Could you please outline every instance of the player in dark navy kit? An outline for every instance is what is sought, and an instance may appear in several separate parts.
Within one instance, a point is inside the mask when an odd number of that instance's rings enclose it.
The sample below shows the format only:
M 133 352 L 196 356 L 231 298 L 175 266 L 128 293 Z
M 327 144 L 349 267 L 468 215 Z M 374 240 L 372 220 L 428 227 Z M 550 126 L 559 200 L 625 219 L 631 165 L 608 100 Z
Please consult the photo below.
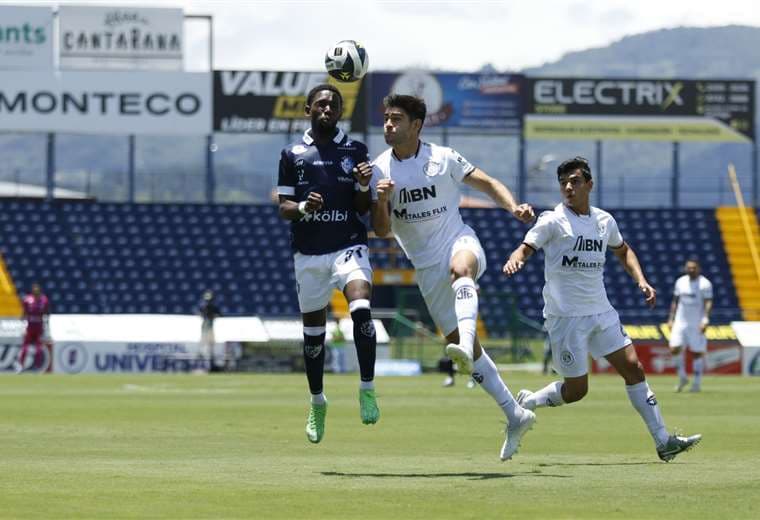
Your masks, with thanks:
M 333 288 L 341 290 L 347 299 L 354 326 L 353 330 L 361 378 L 359 394 L 361 420 L 365 424 L 375 424 L 379 418 L 373 381 L 376 352 L 376 337 L 370 309 L 372 271 L 370 266 L 366 227 L 359 216 L 368 213 L 372 200 L 369 184 L 372 174 L 366 145 L 350 139 L 336 126 L 342 114 L 343 100 L 338 88 L 325 84 L 314 87 L 308 94 L 304 113 L 311 119 L 311 127 L 298 142 L 290 144 L 282 151 L 279 168 L 278 188 L 280 217 L 290 221 L 297 292 L 303 323 L 305 365 L 311 397 L 311 405 L 306 427 L 307 439 L 316 444 L 323 438 L 327 403 L 323 391 L 324 354 L 326 312 Z

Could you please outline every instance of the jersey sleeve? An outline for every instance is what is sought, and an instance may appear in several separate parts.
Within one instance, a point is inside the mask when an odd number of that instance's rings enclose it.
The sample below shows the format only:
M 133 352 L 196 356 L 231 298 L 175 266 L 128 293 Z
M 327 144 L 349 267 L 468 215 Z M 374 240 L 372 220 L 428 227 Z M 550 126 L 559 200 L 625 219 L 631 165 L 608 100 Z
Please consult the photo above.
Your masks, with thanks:
M 674 285 L 673 294 L 674 297 L 680 297 L 681 295 L 679 284 L 679 282 L 680 278 L 679 278 Z
M 608 224 L 608 247 L 613 248 L 618 248 L 622 246 L 624 242 L 622 235 L 619 230 L 618 226 L 615 219 L 611 215 Z
M 705 300 L 709 299 L 713 299 L 713 288 L 712 283 L 708 280 L 705 279 L 705 283 L 701 289 L 702 297 Z
M 539 216 L 535 225 L 527 232 L 523 241 L 526 244 L 536 250 L 543 248 L 554 236 L 554 220 L 552 217 L 552 212 L 546 211 Z
M 282 196 L 293 197 L 295 196 L 296 177 L 294 169 L 286 150 L 282 150 L 279 167 L 277 190 L 277 194 Z
M 463 182 L 464 178 L 475 170 L 475 167 L 460 154 L 452 149 L 448 149 L 447 154 L 447 159 L 449 171 L 453 179 L 459 183 Z

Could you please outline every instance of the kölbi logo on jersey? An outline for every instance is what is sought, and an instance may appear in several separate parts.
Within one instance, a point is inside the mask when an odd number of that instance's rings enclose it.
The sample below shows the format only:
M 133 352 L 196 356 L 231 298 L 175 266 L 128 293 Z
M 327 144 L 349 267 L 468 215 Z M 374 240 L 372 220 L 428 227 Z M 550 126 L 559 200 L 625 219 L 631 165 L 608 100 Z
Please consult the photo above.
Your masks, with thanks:
M 327 210 L 318 212 L 308 213 L 302 217 L 301 222 L 320 222 L 324 223 L 339 222 L 346 222 L 348 219 L 348 211 L 332 210 Z

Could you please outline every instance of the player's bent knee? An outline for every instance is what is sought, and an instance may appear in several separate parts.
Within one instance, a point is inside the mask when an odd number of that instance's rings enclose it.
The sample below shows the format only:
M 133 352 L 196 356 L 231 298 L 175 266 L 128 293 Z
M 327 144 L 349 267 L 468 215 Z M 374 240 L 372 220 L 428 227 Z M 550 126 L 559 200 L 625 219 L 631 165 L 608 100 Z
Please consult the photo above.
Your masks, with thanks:
M 563 390 L 563 400 L 568 404 L 582 400 L 586 396 L 588 392 L 588 386 L 575 386 L 571 387 L 567 385 L 564 385 Z

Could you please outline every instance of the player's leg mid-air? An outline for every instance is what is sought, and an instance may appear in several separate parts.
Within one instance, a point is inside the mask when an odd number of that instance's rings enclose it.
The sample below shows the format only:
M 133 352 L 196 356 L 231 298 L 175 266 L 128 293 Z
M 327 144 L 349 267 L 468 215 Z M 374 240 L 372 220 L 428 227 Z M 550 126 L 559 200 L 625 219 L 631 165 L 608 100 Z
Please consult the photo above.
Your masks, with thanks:
M 533 412 L 519 405 L 502 379 L 493 361 L 479 343 L 476 332 L 478 309 L 478 296 L 475 278 L 478 272 L 478 258 L 471 250 L 463 249 L 454 254 L 451 264 L 452 287 L 454 291 L 457 328 L 446 337 L 448 344 L 446 350 L 447 355 L 455 362 L 462 373 L 471 374 L 473 379 L 493 398 L 505 414 L 507 421 L 506 437 L 500 453 L 501 460 L 510 460 L 517 452 L 522 438 L 534 425 L 536 417 Z
M 363 424 L 374 424 L 378 422 L 380 415 L 374 387 L 374 368 L 376 357 L 376 335 L 371 316 L 370 301 L 371 285 L 363 278 L 354 278 L 345 285 L 344 290 L 353 322 L 353 333 L 361 377 L 358 395 L 361 420 Z M 324 347 L 326 332 L 326 307 L 317 311 L 303 314 L 304 332 L 304 361 L 311 398 L 306 427 L 306 436 L 311 443 L 319 443 L 324 435 L 328 403 L 323 390 L 323 381 L 325 356 Z M 362 274 L 365 270 L 357 269 L 349 272 Z M 344 254 L 338 258 L 346 258 Z

